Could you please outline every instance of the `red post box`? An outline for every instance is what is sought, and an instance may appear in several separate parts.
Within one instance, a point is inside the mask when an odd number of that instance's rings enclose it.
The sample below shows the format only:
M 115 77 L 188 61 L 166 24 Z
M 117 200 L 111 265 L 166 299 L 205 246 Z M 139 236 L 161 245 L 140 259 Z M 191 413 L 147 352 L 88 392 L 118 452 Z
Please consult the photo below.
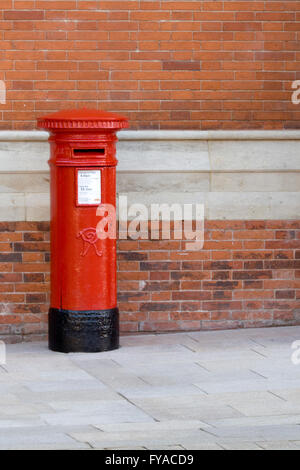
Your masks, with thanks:
M 61 352 L 97 352 L 115 349 L 119 347 L 119 314 L 117 306 L 116 267 L 116 240 L 111 238 L 99 239 L 96 230 L 99 218 L 96 213 L 100 204 L 116 205 L 116 132 L 128 126 L 127 118 L 109 113 L 93 110 L 70 110 L 57 113 L 38 119 L 38 127 L 50 131 L 51 157 L 49 162 L 51 173 L 51 301 L 49 313 L 49 349 Z

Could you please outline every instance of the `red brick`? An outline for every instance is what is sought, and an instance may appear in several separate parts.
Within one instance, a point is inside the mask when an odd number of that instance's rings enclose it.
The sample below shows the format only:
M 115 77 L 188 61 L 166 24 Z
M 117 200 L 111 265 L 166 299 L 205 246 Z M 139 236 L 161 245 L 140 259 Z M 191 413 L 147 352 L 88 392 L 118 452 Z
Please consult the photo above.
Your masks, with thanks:
M 113 111 L 127 109 L 133 128 L 155 128 L 176 129 L 180 127 L 189 129 L 297 128 L 297 115 L 291 119 L 289 114 L 266 108 L 262 111 L 265 99 L 283 103 L 291 96 L 287 94 L 279 96 L 277 90 L 290 89 L 289 69 L 293 72 L 298 69 L 296 57 L 298 23 L 300 18 L 295 2 L 270 2 L 262 9 L 263 2 L 191 2 L 182 1 L 174 2 L 133 2 L 107 1 L 97 10 L 95 1 L 72 1 L 32 2 L 16 1 L 13 8 L 11 1 L 5 0 L 1 28 L 7 35 L 1 43 L 1 49 L 7 52 L 1 68 L 8 67 L 7 78 L 13 78 L 15 89 L 31 92 L 40 80 L 44 82 L 43 86 L 49 93 L 34 103 L 32 95 L 27 98 L 32 104 L 32 108 L 46 113 L 49 109 L 49 98 L 53 109 L 75 99 L 84 106 L 86 100 L 90 101 L 99 79 L 101 88 L 118 92 L 135 91 L 136 108 L 131 98 L 115 100 Z M 250 111 L 250 98 L 258 113 L 237 112 L 241 104 L 235 99 L 228 100 L 223 96 L 218 105 L 219 112 L 210 107 L 208 92 L 199 101 L 194 93 L 199 90 L 199 79 L 202 79 L 202 91 L 259 90 L 262 101 L 256 103 L 254 97 L 249 98 L 247 107 Z M 198 73 L 200 60 L 202 67 L 201 76 L 193 75 L 190 80 L 183 80 L 175 74 L 160 84 L 169 100 L 173 100 L 173 106 L 168 113 L 162 113 L 166 105 L 157 80 L 150 75 L 145 79 L 138 75 L 129 80 L 124 73 L 129 63 L 132 70 L 158 71 L 162 68 L 161 60 L 169 64 L 164 67 Z M 35 117 L 31 112 L 22 112 L 16 99 L 17 94 L 10 92 L 13 112 L 5 113 L 4 120 L 9 128 L 29 129 L 34 127 Z M 71 77 L 37 79 L 37 60 L 46 69 L 64 67 L 77 67 Z M 65 93 L 51 93 L 54 86 L 53 81 L 71 80 L 83 82 L 77 84 L 77 92 L 69 95 Z M 105 70 L 115 70 L 108 82 L 108 76 L 90 78 L 87 72 L 97 72 L 95 61 L 118 62 Z M 144 100 L 146 90 L 155 92 L 151 103 Z M 249 72 L 262 70 L 264 74 L 255 76 Z M 85 54 L 81 57 L 74 55 L 79 48 Z M 227 75 L 225 71 L 236 70 L 236 75 Z M 11 67 L 11 60 L 17 61 L 14 71 Z M 90 95 L 83 93 L 87 84 Z M 69 89 L 69 85 L 62 84 L 63 89 Z M 223 72 L 219 61 L 224 61 Z M 130 107 L 137 111 L 129 114 Z M 283 73 L 281 81 L 277 73 Z M 152 115 L 143 113 L 152 110 Z M 70 55 L 66 60 L 66 49 Z M 200 102 L 203 108 L 199 113 Z M 215 74 L 204 74 L 211 71 Z M 14 49 L 10 41 L 14 41 Z M 22 71 L 27 73 L 22 77 Z M 111 99 L 107 96 L 105 102 Z
M 276 299 L 295 299 L 295 291 L 293 290 L 278 290 L 280 291 L 276 291 Z
M 20 241 L 23 239 L 23 235 L 22 233 L 10 232 L 3 232 L 5 233 L 0 232 L 0 242 L 8 242 Z M 1 243 L 0 244 L 1 247 Z
M 258 271 L 239 271 L 233 272 L 233 279 L 236 280 L 243 280 L 262 279 L 271 279 L 272 277 L 272 271 L 270 270 L 266 271 L 262 270 Z
M 146 311 L 152 312 L 155 311 L 174 311 L 179 310 L 179 304 L 174 302 L 164 302 L 166 303 L 160 302 L 154 302 L 152 303 L 142 303 L 140 307 L 140 310 L 145 312 Z
M 273 256 L 273 251 L 269 250 L 270 251 L 256 251 L 252 250 L 254 251 L 242 251 L 244 252 L 237 251 L 233 253 L 234 260 L 235 259 L 241 259 L 245 260 L 252 259 L 271 259 Z
M 42 273 L 28 273 L 24 274 L 24 282 L 44 282 L 44 274 Z
M 210 311 L 219 310 L 226 310 L 227 312 L 231 310 L 241 310 L 242 308 L 242 303 L 240 302 L 225 302 L 219 301 L 221 302 L 203 302 L 203 309 L 206 310 L 212 310 Z
M 139 262 L 119 262 L 118 264 L 120 272 L 121 271 L 138 271 L 139 269 Z
M 24 241 L 44 241 L 44 233 L 42 232 L 25 232 L 24 235 Z
M 181 301 L 189 300 L 193 301 L 206 300 L 210 300 L 211 298 L 211 292 L 207 291 L 185 291 L 181 292 L 173 292 L 172 295 L 172 300 Z
M 231 279 L 232 273 L 231 271 L 215 271 L 217 272 L 212 272 L 212 276 L 211 274 L 212 280 L 227 280 Z
M 145 272 L 118 272 L 118 279 L 121 280 L 136 280 L 141 281 L 145 280 L 149 278 L 149 273 Z
M 249 261 L 244 263 L 244 269 L 248 271 L 248 270 L 252 270 L 263 269 L 264 265 L 263 261 Z
M 30 243 L 24 242 L 26 243 L 20 243 L 18 242 L 14 244 L 14 251 L 17 252 L 25 252 L 27 251 L 32 252 L 49 251 L 50 249 L 50 244 L 45 242 Z
M 266 283 L 270 282 L 274 282 L 272 281 L 267 281 L 247 280 L 245 281 L 244 282 L 244 289 L 263 289 L 264 285 L 267 290 L 267 288 L 268 284 Z
M 209 312 L 205 312 L 192 310 L 192 311 L 186 310 L 188 311 L 176 312 L 170 314 L 170 318 L 171 320 L 180 321 L 185 321 L 183 322 L 190 321 L 205 320 L 209 320 L 211 316 Z M 191 327 L 185 323 L 184 328 L 185 329 L 187 330 Z M 200 327 L 199 323 L 196 328 L 197 329 L 201 328 Z
M 227 291 L 217 290 L 212 293 L 212 299 L 215 300 L 232 300 L 233 296 L 233 295 L 232 291 Z
M 294 251 L 292 250 L 288 250 L 282 251 L 284 250 L 275 250 L 274 253 L 274 258 L 277 259 L 293 259 L 294 257 Z
M 10 293 L 14 292 L 14 285 L 12 284 L 4 283 L 0 283 L 0 292 L 6 293 Z
M 41 10 L 31 10 L 33 11 L 27 10 L 14 10 L 10 11 L 5 11 L 3 12 L 3 16 L 4 20 L 43 20 L 44 18 L 44 12 Z
M 36 8 L 45 10 L 49 9 L 50 10 L 63 10 L 76 9 L 77 3 L 75 0 L 59 0 L 53 1 L 53 0 L 50 2 L 46 0 L 36 0 L 35 4 Z
M 238 321 L 225 320 L 219 321 L 214 321 L 216 320 L 212 321 L 203 321 L 202 324 L 202 329 L 205 330 L 221 330 L 232 329 L 243 328 L 242 324 Z
M 120 329 L 121 333 L 134 333 L 138 332 L 138 328 L 140 326 L 136 323 L 132 323 L 124 322 L 124 323 L 122 322 L 120 326 Z
M 271 290 L 257 290 L 259 291 L 253 290 L 246 290 L 242 291 L 235 291 L 233 294 L 233 298 L 236 299 L 242 300 L 251 299 L 257 300 L 258 299 L 272 299 L 274 296 L 274 292 Z
M 267 220 L 266 223 L 266 227 L 268 228 L 280 230 L 284 229 L 289 230 L 299 230 L 300 228 L 300 221 L 298 220 Z
M 283 300 L 276 300 L 274 301 L 266 301 L 264 304 L 264 308 L 269 309 L 288 310 L 293 308 L 293 304 L 288 302 L 284 302 Z
M 0 323 L 3 324 L 13 324 L 22 323 L 22 316 L 20 315 L 0 315 Z
M 172 61 L 163 61 L 163 70 L 200 70 L 200 61 Z
M 246 250 L 255 250 L 264 249 L 265 247 L 265 243 L 264 241 L 260 241 L 257 240 L 253 241 L 244 241 L 243 245 Z
M 171 300 L 171 292 L 159 292 L 157 293 L 155 292 L 151 294 L 151 300 L 155 302 L 157 301 L 158 302 Z
M 8 273 L 12 271 L 13 265 L 9 263 L 0 263 L 0 273 L 5 272 L 3 273 Z
M 141 309 L 138 307 L 140 307 L 139 303 L 135 302 L 119 302 L 119 308 L 121 312 L 137 312 Z
M 224 290 L 232 289 L 241 288 L 241 283 L 238 281 L 204 281 L 203 284 L 203 289 L 223 290 L 226 289 Z
M 138 322 L 147 320 L 147 314 L 139 312 L 135 312 L 137 313 L 123 313 L 122 316 L 122 325 L 123 323 L 124 322 Z
M 22 282 L 22 274 L 13 273 L 9 272 L 5 272 L 7 273 L 0 273 L 0 283 L 17 282 Z
M 268 269 L 272 269 L 276 270 L 281 269 L 299 269 L 300 267 L 300 260 L 277 260 L 273 261 L 265 261 L 265 268 Z
M 285 324 L 287 322 L 294 320 L 294 316 L 293 312 L 286 312 L 278 311 L 274 311 L 273 316 L 275 321 L 276 320 L 277 320 L 281 322 L 281 324 Z
M 263 301 L 249 300 L 248 301 L 244 301 L 244 307 L 248 310 L 259 310 L 263 309 L 264 305 Z
M 23 302 L 24 300 L 24 295 L 22 294 L 17 294 L 3 293 L 5 294 L 0 294 L 0 302 L 6 303 Z
M 2 252 L 7 253 L 12 251 L 12 244 L 8 243 L 0 243 L 0 252 Z
M 15 291 L 18 292 L 37 292 L 35 293 L 42 292 L 48 292 L 49 290 L 49 285 L 46 283 L 26 282 L 22 284 L 16 284 L 15 287 Z
M 50 265 L 47 263 L 28 263 L 30 264 L 24 263 L 17 263 L 15 264 L 14 265 L 14 271 L 17 272 L 49 272 L 50 268 Z
M 270 230 L 248 230 L 244 231 L 236 231 L 234 234 L 234 238 L 237 239 L 246 239 L 244 240 L 259 239 L 267 240 L 275 238 L 274 237 L 274 232 Z
M 160 332 L 176 331 L 180 330 L 180 325 L 178 322 L 174 321 L 170 321 L 152 322 L 146 321 L 148 322 L 144 322 L 139 326 L 139 330 L 145 332 L 162 331 Z
M 143 271 L 168 271 L 179 270 L 180 268 L 180 263 L 172 262 L 141 262 L 140 265 L 140 269 Z
M 26 303 L 30 304 L 34 303 L 35 304 L 42 304 L 46 303 L 47 299 L 47 298 L 46 294 L 38 294 L 34 293 L 36 294 L 27 294 L 26 297 Z
M 0 263 L 13 262 L 21 262 L 22 260 L 22 255 L 19 253 L 1 253 L 0 251 Z

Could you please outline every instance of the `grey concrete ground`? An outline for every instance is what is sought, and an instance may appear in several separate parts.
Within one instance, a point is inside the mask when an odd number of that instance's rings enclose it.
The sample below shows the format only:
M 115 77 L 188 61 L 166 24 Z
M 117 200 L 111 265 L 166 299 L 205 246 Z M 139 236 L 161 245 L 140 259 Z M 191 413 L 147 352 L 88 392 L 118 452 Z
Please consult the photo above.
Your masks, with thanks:
M 65 355 L 48 351 L 46 343 L 7 345 L 7 363 L 0 368 L 0 449 L 236 449 L 270 450 L 275 449 L 300 449 L 300 365 L 293 364 L 291 357 L 293 353 L 292 343 L 300 339 L 300 327 L 155 335 L 123 337 L 121 350 L 98 354 L 73 354 Z

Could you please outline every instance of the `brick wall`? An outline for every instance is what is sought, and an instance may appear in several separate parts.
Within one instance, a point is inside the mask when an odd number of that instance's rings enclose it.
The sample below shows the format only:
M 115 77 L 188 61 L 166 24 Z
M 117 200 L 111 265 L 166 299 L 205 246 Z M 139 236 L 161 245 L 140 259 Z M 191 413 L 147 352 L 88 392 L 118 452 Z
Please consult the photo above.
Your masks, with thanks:
M 49 222 L 0 222 L 0 336 L 11 342 L 19 341 L 25 338 L 38 339 L 45 334 L 47 327 L 48 306 L 50 285 L 49 280 L 49 256 Z
M 136 332 L 239 328 L 280 325 L 294 325 L 300 323 L 300 221 L 206 221 L 205 248 L 198 252 L 185 252 L 185 241 L 175 240 L 166 241 L 160 240 L 119 240 L 118 268 L 119 272 L 119 303 L 122 332 Z M 29 340 L 40 338 L 46 333 L 49 287 L 49 224 L 42 222 L 0 222 L 0 336 L 10 341 Z
M 38 1 L 1 0 L 0 23 L 0 79 L 5 81 L 8 92 L 6 105 L 0 105 L 0 129 L 34 129 L 37 116 L 61 108 L 94 107 L 123 112 L 129 117 L 132 128 L 193 129 L 254 129 L 258 128 L 275 129 L 299 127 L 300 110 L 291 103 L 291 83 L 300 77 L 299 33 L 300 29 L 300 1 L 201 1 L 158 1 L 112 0 L 100 1 L 64 0 Z

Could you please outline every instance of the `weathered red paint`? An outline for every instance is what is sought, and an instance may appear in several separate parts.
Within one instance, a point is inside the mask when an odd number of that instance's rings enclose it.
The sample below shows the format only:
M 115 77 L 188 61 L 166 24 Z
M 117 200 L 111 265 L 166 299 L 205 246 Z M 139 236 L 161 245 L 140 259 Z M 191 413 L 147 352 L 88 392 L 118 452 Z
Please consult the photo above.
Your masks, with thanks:
M 98 204 L 92 205 L 79 205 L 77 198 L 77 170 L 101 170 L 101 203 L 116 205 L 116 153 L 117 131 L 128 126 L 126 118 L 109 113 L 93 110 L 70 110 L 56 113 L 39 119 L 37 126 L 50 131 L 51 157 L 49 162 L 51 173 L 51 308 L 76 311 L 103 310 L 117 308 L 116 269 L 116 240 L 103 240 L 95 239 L 95 230 L 99 220 L 96 214 Z

